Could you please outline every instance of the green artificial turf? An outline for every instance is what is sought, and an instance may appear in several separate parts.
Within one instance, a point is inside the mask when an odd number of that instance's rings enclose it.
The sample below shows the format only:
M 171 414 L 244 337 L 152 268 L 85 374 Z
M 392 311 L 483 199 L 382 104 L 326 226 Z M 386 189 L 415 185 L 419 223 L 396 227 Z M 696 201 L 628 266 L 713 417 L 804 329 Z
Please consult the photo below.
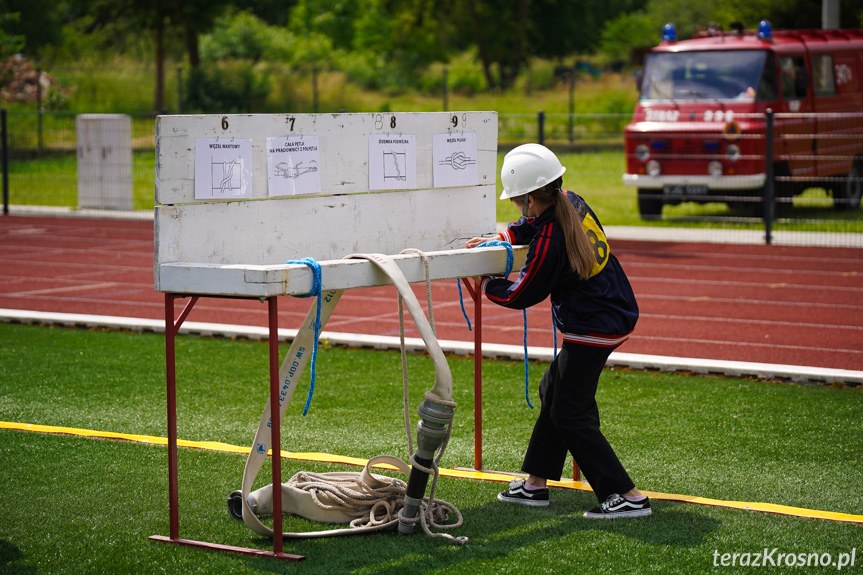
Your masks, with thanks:
M 390 534 L 286 542 L 285 551 L 308 556 L 299 564 L 191 549 L 150 541 L 148 535 L 168 535 L 167 449 L 162 446 L 0 429 L 0 483 L 6 507 L 0 517 L 0 573 L 695 573 L 725 570 L 714 564 L 725 553 L 753 554 L 776 548 L 781 554 L 855 554 L 854 573 L 863 565 L 863 525 L 751 512 L 655 500 L 652 518 L 598 522 L 581 517 L 596 502 L 592 493 L 553 488 L 549 508 L 536 509 L 498 503 L 494 496 L 505 484 L 441 477 L 437 495 L 462 510 L 465 525 L 450 533 L 471 538 L 463 548 L 417 533 L 409 538 Z M 863 443 L 861 389 L 802 386 L 725 378 L 628 371 L 605 371 L 597 394 L 605 432 L 640 489 L 721 499 L 764 502 L 856 514 L 863 510 Z M 165 436 L 164 339 L 161 335 L 0 324 L 0 420 Z M 316 387 L 309 415 L 301 415 L 309 378 L 301 383 L 284 423 L 283 448 L 292 451 L 321 451 L 363 458 L 386 452 L 407 459 L 402 403 L 401 368 L 398 353 L 320 346 Z M 267 344 L 180 336 L 177 347 L 179 438 L 250 445 L 267 395 Z M 272 544 L 228 517 L 226 499 L 240 485 L 245 456 L 180 448 L 180 536 L 186 538 L 267 550 Z M 510 361 L 484 362 L 484 467 L 518 472 L 535 414 L 523 400 L 523 364 Z M 473 467 L 473 359 L 451 357 L 457 407 L 453 435 L 442 463 L 446 467 Z M 432 362 L 421 354 L 409 358 L 411 418 L 433 378 Z M 299 470 L 342 471 L 356 468 L 285 460 L 285 477 Z M 769 572 L 834 572 L 837 566 L 790 568 L 780 564 Z M 545 364 L 531 364 L 531 391 L 536 405 L 536 386 Z M 287 517 L 286 529 L 305 530 L 320 526 Z M 266 484 L 266 464 L 255 486 Z

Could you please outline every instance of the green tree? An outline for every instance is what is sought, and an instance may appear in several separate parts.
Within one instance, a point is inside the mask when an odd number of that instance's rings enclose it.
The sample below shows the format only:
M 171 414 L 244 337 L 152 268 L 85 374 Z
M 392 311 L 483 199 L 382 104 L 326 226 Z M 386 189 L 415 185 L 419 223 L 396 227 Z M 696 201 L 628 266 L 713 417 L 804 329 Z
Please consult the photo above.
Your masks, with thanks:
M 58 45 L 62 43 L 62 28 L 66 14 L 66 3 L 49 0 L 0 0 L 0 15 L 7 16 L 18 15 L 14 21 L 6 19 L 0 26 L 6 32 L 24 38 L 24 46 L 20 46 L 16 51 L 27 50 L 30 56 L 37 54 L 40 48 L 46 45 Z M 6 46 L 7 52 L 10 47 Z
M 655 44 L 661 40 L 662 27 L 667 23 L 673 23 L 676 29 L 677 37 L 682 39 L 691 37 L 698 26 L 705 27 L 711 22 L 718 22 L 717 17 L 719 13 L 718 3 L 693 2 L 692 0 L 648 0 L 645 11 L 649 19 L 655 23 Z
M 194 69 L 200 64 L 199 41 L 200 34 L 211 28 L 215 20 L 230 0 L 183 0 L 183 2 L 174 2 L 170 0 L 75 0 L 79 9 L 88 14 L 94 28 L 100 28 L 114 26 L 119 22 L 136 31 L 142 30 L 153 34 L 154 44 L 156 76 L 154 99 L 154 111 L 161 111 L 164 107 L 164 67 L 166 55 L 166 36 L 173 32 L 179 32 L 185 40 L 186 50 L 190 64 Z
M 577 53 L 593 53 L 599 48 L 603 29 L 607 23 L 624 14 L 643 9 L 648 0 L 533 0 L 531 7 L 531 26 L 529 32 L 529 43 L 531 55 L 547 58 L 558 59 Z
M 748 28 L 755 28 L 761 20 L 769 20 L 774 29 L 805 29 L 820 28 L 822 23 L 822 0 L 716 0 L 717 21 L 727 29 L 731 21 L 740 21 Z M 839 5 L 840 28 L 858 28 L 863 26 L 863 4 L 858 0 L 840 0 Z
M 421 0 L 361 0 L 359 13 L 354 23 L 354 31 L 351 46 L 352 51 L 365 56 L 372 69 L 378 74 L 387 79 L 387 83 L 393 86 L 411 85 L 418 77 L 420 71 L 432 62 L 441 60 L 444 56 L 437 43 L 433 16 L 429 4 Z
M 355 24 L 361 8 L 361 2 L 342 0 L 299 0 L 291 10 L 288 26 L 289 30 L 299 38 L 309 35 L 322 35 L 329 38 L 334 50 L 350 50 L 353 46 Z
M 20 20 L 20 14 L 16 12 L 11 12 L 0 15 L 0 60 L 4 60 L 22 51 L 25 45 L 26 39 L 24 35 L 14 33 L 17 24 Z M 0 77 L 0 81 L 4 80 Z
M 307 52 L 307 66 L 319 66 L 322 61 L 336 60 L 353 78 L 370 87 L 399 87 L 413 84 L 424 67 L 445 57 L 440 39 L 442 38 L 434 10 L 434 4 L 421 0 L 358 0 L 351 2 L 343 0 L 299 0 L 292 10 L 288 27 L 301 46 L 308 40 L 315 48 Z M 331 50 L 325 57 L 320 51 L 327 47 L 322 38 L 328 39 Z
M 455 40 L 455 45 L 462 49 L 471 45 L 475 47 L 489 88 L 505 89 L 512 86 L 519 74 L 531 57 L 562 59 L 577 52 L 594 52 L 599 45 L 601 32 L 605 22 L 624 12 L 642 7 L 646 0 L 519 0 L 503 3 L 492 0 L 434 0 L 438 22 L 454 23 L 458 29 L 444 28 L 442 32 Z
M 203 61 L 214 62 L 226 59 L 237 59 L 255 62 L 265 59 L 280 61 L 290 57 L 291 49 L 291 36 L 286 29 L 268 25 L 249 10 L 235 12 L 230 9 L 216 20 L 210 32 L 201 37 L 201 53 Z
M 239 12 L 247 11 L 253 14 L 267 24 L 271 26 L 287 27 L 290 14 L 297 3 L 297 0 L 232 0 L 231 5 Z
M 512 85 L 521 68 L 527 60 L 526 46 L 530 12 L 530 0 L 517 0 L 503 4 L 488 0 L 437 0 L 436 9 L 438 14 L 446 14 L 448 20 L 457 23 L 463 32 L 469 34 L 465 39 L 475 47 L 489 89 L 505 88 Z
M 602 55 L 611 61 L 629 61 L 633 49 L 653 47 L 661 37 L 655 21 L 642 10 L 621 15 L 605 24 L 600 44 Z

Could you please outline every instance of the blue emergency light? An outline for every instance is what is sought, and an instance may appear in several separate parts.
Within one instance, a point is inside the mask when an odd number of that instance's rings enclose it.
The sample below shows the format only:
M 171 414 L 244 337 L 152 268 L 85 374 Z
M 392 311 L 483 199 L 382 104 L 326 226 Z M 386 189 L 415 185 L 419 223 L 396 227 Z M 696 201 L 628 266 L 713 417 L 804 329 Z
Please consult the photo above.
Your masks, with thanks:
M 772 28 L 770 22 L 766 20 L 762 20 L 759 24 L 758 31 L 758 39 L 767 39 L 771 38 L 772 34 Z
M 662 41 L 676 41 L 676 30 L 674 24 L 668 23 L 663 27 L 663 32 Z

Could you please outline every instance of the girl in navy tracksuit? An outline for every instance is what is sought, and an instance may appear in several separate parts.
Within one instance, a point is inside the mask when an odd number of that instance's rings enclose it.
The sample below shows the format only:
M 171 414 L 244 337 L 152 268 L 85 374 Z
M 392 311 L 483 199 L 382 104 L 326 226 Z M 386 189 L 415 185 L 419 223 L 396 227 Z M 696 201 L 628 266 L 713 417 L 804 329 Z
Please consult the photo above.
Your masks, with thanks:
M 510 198 L 522 211 L 523 216 L 495 238 L 474 238 L 466 243 L 469 248 L 494 239 L 502 239 L 514 245 L 530 245 L 525 263 L 516 280 L 486 277 L 482 281 L 482 290 L 493 303 L 513 309 L 525 309 L 550 297 L 554 326 L 563 333 L 563 347 L 540 381 L 541 407 L 521 469 L 530 475 L 527 480 L 514 480 L 508 490 L 498 495 L 498 500 L 536 506 L 549 505 L 547 480 L 560 480 L 567 452 L 571 452 L 601 504 L 584 515 L 590 518 L 606 518 L 644 516 L 651 513 L 649 500 L 638 491 L 601 431 L 595 395 L 600 374 L 610 353 L 630 336 L 638 317 L 638 307 L 627 277 L 611 249 L 596 215 L 579 195 L 561 189 L 563 168 L 551 151 L 534 143 L 516 148 L 506 156 L 502 170 L 503 198 Z

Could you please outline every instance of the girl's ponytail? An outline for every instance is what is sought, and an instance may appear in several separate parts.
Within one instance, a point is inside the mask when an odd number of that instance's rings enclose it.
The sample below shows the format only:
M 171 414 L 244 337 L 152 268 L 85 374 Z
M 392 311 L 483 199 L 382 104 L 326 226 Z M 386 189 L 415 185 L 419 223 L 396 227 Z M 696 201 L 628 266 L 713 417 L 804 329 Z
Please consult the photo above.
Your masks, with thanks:
M 554 204 L 555 218 L 564 230 L 566 253 L 572 270 L 583 280 L 587 280 L 596 262 L 594 249 L 582 226 L 583 215 L 578 212 L 561 189 L 562 177 L 538 191 L 531 192 L 535 199 L 544 202 L 550 202 Z

